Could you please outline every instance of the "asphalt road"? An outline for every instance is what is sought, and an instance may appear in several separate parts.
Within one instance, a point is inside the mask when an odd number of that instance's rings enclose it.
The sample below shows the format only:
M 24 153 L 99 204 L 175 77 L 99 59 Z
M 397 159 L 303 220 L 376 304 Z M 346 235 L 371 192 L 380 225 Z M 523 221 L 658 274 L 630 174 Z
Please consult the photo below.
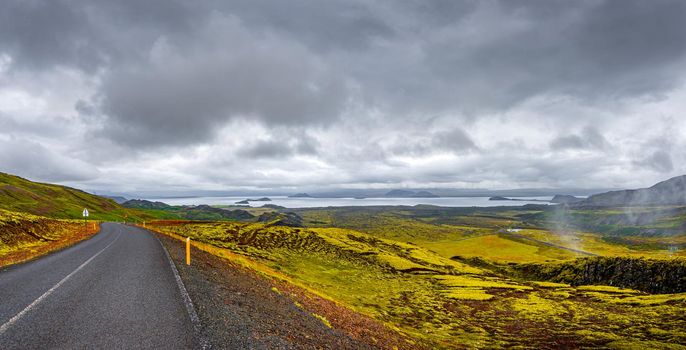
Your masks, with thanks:
M 167 349 L 198 348 L 197 341 L 193 336 L 193 323 L 165 252 L 157 239 L 146 230 L 107 222 L 96 236 L 69 248 L 34 261 L 0 271 L 0 349 L 73 349 L 77 348 L 120 349 L 144 348 Z

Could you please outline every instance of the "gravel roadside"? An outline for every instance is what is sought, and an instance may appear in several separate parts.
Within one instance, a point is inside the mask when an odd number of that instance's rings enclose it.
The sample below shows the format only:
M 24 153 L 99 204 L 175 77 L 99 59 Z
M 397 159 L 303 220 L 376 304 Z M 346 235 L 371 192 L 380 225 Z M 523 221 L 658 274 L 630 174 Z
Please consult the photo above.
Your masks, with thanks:
M 197 311 L 202 327 L 202 331 L 213 349 L 373 349 L 414 348 L 403 337 L 374 320 L 284 282 L 268 279 L 229 261 L 200 250 L 193 248 L 192 253 L 193 263 L 189 266 L 185 265 L 183 243 L 173 238 L 155 232 L 174 261 Z M 332 328 L 314 316 L 311 311 L 325 316 Z

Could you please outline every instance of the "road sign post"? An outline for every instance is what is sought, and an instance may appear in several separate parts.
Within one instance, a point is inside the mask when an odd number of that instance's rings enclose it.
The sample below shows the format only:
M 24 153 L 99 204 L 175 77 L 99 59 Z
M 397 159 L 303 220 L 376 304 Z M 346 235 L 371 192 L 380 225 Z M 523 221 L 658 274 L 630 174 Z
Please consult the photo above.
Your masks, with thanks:
M 89 215 L 89 212 L 87 208 L 84 208 L 82 214 L 84 221 L 84 234 L 87 234 L 87 221 L 86 221 Z

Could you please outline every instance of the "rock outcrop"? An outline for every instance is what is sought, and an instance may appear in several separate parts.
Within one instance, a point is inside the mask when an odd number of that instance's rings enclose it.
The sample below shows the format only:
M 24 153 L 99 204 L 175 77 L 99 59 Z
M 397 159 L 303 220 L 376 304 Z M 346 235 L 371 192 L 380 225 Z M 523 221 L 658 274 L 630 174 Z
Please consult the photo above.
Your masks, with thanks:
M 570 262 L 554 264 L 524 264 L 513 266 L 512 269 L 525 278 L 578 285 L 608 285 L 639 290 L 650 293 L 681 293 L 686 292 L 686 260 L 682 259 L 665 260 L 623 257 L 593 257 L 580 259 Z

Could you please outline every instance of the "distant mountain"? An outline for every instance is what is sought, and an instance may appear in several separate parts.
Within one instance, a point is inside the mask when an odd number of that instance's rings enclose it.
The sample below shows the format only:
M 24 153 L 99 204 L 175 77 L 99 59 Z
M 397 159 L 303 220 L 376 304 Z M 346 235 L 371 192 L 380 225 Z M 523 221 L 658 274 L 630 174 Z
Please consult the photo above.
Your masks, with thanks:
M 146 209 L 166 209 L 172 207 L 165 203 L 156 201 L 156 202 L 146 200 L 138 199 L 132 199 L 122 203 L 122 206 L 129 208 Z
M 419 192 L 426 191 L 439 197 L 486 197 L 499 196 L 511 198 L 532 197 L 552 197 L 557 194 L 568 194 L 578 196 L 586 196 L 611 190 L 615 190 L 615 188 L 580 189 L 576 188 L 545 188 L 531 189 L 531 188 L 499 190 L 479 189 L 441 188 L 403 188 L 398 191 Z M 377 189 L 338 189 L 334 190 L 309 191 L 308 193 L 314 197 L 319 198 L 388 198 L 389 190 Z M 399 198 L 407 197 L 401 195 Z M 391 197 L 396 195 L 391 193 Z
M 139 216 L 141 213 L 125 208 L 111 199 L 95 195 L 76 189 L 64 186 L 35 182 L 13 175 L 0 172 L 0 209 L 23 212 L 49 217 L 73 219 L 81 218 L 83 209 L 87 208 L 90 213 L 89 218 L 100 220 L 121 220 Z
M 525 198 L 527 199 L 521 198 L 511 198 L 500 196 L 494 196 L 489 198 L 489 201 L 516 201 L 537 202 L 550 202 L 547 200 L 537 199 Z
M 551 203 L 562 204 L 576 203 L 584 200 L 583 198 L 579 198 L 571 195 L 560 195 L 558 194 L 553 197 L 550 201 Z
M 428 191 L 417 191 L 419 192 L 415 192 L 411 197 L 416 198 L 435 198 L 439 197 L 439 196 L 435 194 Z
M 423 190 L 415 192 L 415 191 L 395 189 L 386 193 L 383 197 L 396 198 L 434 198 L 438 196 L 428 191 Z
M 649 188 L 630 190 L 611 191 L 604 193 L 593 195 L 582 201 L 575 203 L 575 206 L 635 206 L 658 205 L 686 205 L 686 175 L 682 175 L 660 182 Z
M 101 197 L 108 198 L 114 200 L 116 203 L 121 204 L 122 204 L 128 200 L 127 198 L 121 196 L 117 196 L 101 195 Z
M 197 206 L 182 207 L 179 211 L 175 212 L 186 219 L 195 220 L 215 220 L 219 219 L 234 220 L 249 220 L 255 217 L 247 211 L 242 209 L 230 210 L 213 207 L 206 205 L 199 205 Z
M 413 191 L 395 189 L 388 192 L 384 195 L 386 197 L 399 198 L 403 198 L 412 197 L 410 196 L 414 194 L 414 191 Z
M 293 195 L 287 196 L 290 198 L 315 198 L 313 197 L 307 193 L 298 193 Z
M 272 200 L 268 197 L 261 197 L 263 198 L 251 199 L 250 198 L 240 201 L 234 203 L 237 204 L 242 204 L 240 205 L 248 204 L 251 202 L 259 202 L 270 201 Z
M 164 213 L 160 218 L 169 219 L 174 218 L 192 220 L 250 220 L 255 217 L 247 211 L 239 209 L 235 210 L 230 210 L 214 207 L 208 205 L 186 206 L 172 206 L 162 202 L 156 202 L 138 199 L 126 201 L 123 205 L 128 208 L 133 208 L 141 210 L 149 210 L 156 211 L 155 215 L 159 216 L 160 211 Z

